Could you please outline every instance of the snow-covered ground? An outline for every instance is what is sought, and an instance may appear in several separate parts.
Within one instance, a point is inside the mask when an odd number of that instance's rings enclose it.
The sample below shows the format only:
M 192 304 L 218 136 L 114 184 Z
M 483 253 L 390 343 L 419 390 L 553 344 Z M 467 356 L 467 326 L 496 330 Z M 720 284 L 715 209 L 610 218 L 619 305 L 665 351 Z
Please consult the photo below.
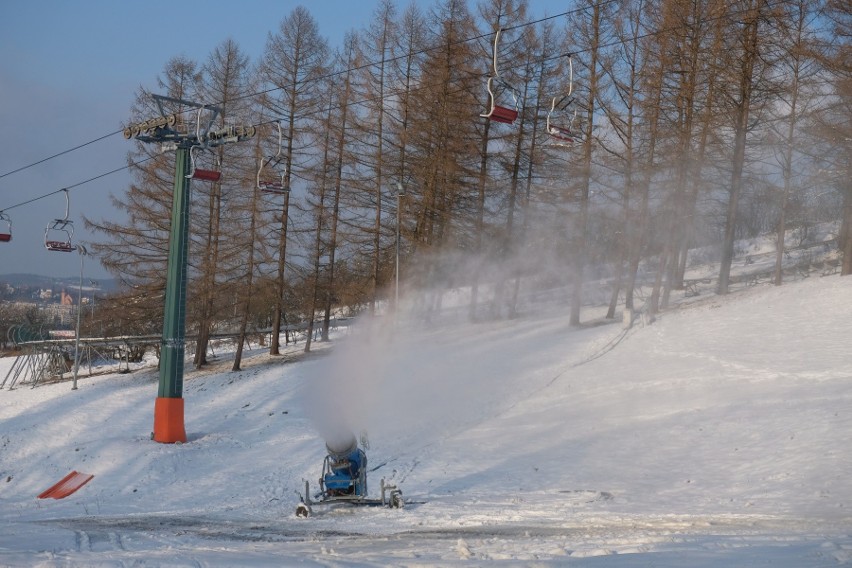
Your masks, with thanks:
M 703 294 L 648 325 L 625 331 L 620 322 L 572 329 L 561 310 L 500 322 L 442 324 L 407 332 L 403 323 L 389 334 L 358 325 L 307 357 L 300 357 L 301 344 L 276 359 L 257 351 L 248 355 L 244 371 L 232 373 L 227 359 L 201 372 L 186 370 L 184 390 L 188 444 L 170 445 L 150 441 L 158 378 L 153 369 L 81 379 L 77 392 L 67 382 L 0 392 L 0 566 L 397 566 L 538 565 L 657 567 L 732 566 L 814 567 L 852 564 L 852 359 L 852 278 L 814 277 L 779 287 L 757 285 L 724 297 Z M 313 516 L 303 520 L 293 514 L 306 478 L 315 487 L 325 452 L 320 432 L 330 414 L 368 430 L 371 494 L 377 494 L 381 478 L 400 485 L 407 503 L 403 509 L 315 507 Z M 94 474 L 94 479 L 68 498 L 39 500 L 35 497 L 72 470 Z M 0 377 L 12 362 L 0 359 Z

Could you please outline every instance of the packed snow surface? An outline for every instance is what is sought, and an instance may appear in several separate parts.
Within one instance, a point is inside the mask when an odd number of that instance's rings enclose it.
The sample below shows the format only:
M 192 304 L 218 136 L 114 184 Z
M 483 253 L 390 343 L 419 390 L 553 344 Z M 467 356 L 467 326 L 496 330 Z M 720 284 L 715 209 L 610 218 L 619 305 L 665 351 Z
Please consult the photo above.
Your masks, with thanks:
M 438 319 L 426 327 L 406 321 L 359 323 L 303 357 L 300 343 L 276 358 L 256 349 L 246 358 L 243 372 L 231 372 L 227 354 L 205 370 L 185 372 L 187 444 L 159 444 L 150 439 L 158 377 L 153 368 L 81 379 L 76 392 L 65 382 L 0 391 L 0 566 L 461 566 L 476 565 L 717 567 L 771 565 L 776 568 L 849 565 L 852 561 L 852 278 L 812 278 L 780 287 L 756 286 L 722 297 L 706 294 L 650 323 L 639 318 L 631 330 L 584 313 L 595 324 L 573 329 L 559 308 L 506 321 L 467 323 L 462 317 Z M 342 430 L 369 433 L 369 491 L 376 496 L 382 478 L 404 490 L 405 508 L 317 506 L 307 520 L 293 514 L 306 479 L 314 491 L 325 454 L 324 438 Z M 73 470 L 95 475 L 89 483 L 68 498 L 38 500 L 36 496 Z M 0 378 L 13 362 L 0 359 Z

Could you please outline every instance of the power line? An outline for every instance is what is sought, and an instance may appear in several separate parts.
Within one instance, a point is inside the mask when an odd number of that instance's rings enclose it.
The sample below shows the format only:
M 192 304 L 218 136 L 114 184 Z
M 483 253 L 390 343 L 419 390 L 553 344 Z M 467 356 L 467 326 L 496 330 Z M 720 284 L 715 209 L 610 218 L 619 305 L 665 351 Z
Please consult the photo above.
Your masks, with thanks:
M 53 195 L 84 185 L 105 177 L 144 163 L 154 158 L 154 155 L 121 167 L 97 175 L 79 182 L 45 194 L 32 198 L 26 201 L 15 204 L 11 206 L 0 209 L 0 211 L 7 211 L 30 204 Z
M 410 57 L 421 55 L 438 49 L 442 49 L 447 46 L 441 45 L 426 48 L 382 61 L 369 62 L 356 67 L 352 67 L 312 78 L 302 83 L 316 82 L 335 77 L 349 72 L 358 71 L 383 64 L 392 63 Z M 123 129 L 105 135 L 34 162 L 20 167 L 0 175 L 0 179 L 41 164 L 45 162 L 77 150 L 123 132 Z M 585 8 L 580 8 L 561 13 L 553 16 L 549 16 L 503 29 L 512 30 L 538 24 L 548 20 L 565 16 L 582 11 Z M 285 89 L 285 87 L 272 87 L 272 88 L 244 95 L 233 99 L 233 101 L 238 101 Z M 486 33 L 452 42 L 451 45 L 459 45 L 487 37 L 492 34 Z M 601 4 L 606 5 L 617 2 L 619 0 L 607 0 Z
M 422 55 L 440 49 L 445 49 L 447 44 L 424 48 L 385 60 L 369 62 L 355 67 L 350 67 L 306 80 L 297 84 L 320 81 L 383 64 L 392 63 L 407 58 Z M 69 189 L 75 188 L 150 160 L 150 157 L 132 164 L 121 167 L 55 191 L 31 199 L 0 210 L 5 211 L 26 205 Z M 72 152 L 123 132 L 123 129 L 105 135 L 5 173 L 0 174 L 0 179 L 41 164 L 55 158 Z M 630 39 L 620 39 L 598 46 L 598 49 L 604 49 L 629 42 L 641 40 L 660 34 L 687 28 L 689 24 L 684 24 L 646 32 Z M 500 28 L 505 31 L 519 29 L 533 25 L 587 11 L 590 7 L 582 7 L 512 26 Z M 232 99 L 237 101 L 255 97 L 272 92 L 285 90 L 287 87 L 275 87 L 248 94 Z M 749 7 L 736 12 L 724 12 L 718 16 L 702 19 L 705 23 L 735 16 L 750 11 Z M 450 42 L 450 46 L 459 45 L 491 36 L 491 32 Z M 564 53 L 539 59 L 536 63 L 546 62 L 564 57 Z M 597 6 L 603 8 L 620 0 L 606 0 Z M 280 121 L 279 119 L 269 119 L 253 126 L 260 126 Z M 299 115 L 299 118 L 305 118 L 325 111 L 318 110 L 310 113 Z M 770 8 L 783 4 L 788 0 L 779 0 L 766 6 Z M 572 51 L 573 55 L 590 52 L 591 48 Z M 349 104 L 359 105 L 375 99 L 369 98 Z M 396 96 L 396 93 L 390 93 L 388 97 Z M 419 88 L 427 88 L 426 84 Z
M 95 139 L 76 146 L 34 162 L 10 171 L 0 175 L 0 179 L 27 169 L 72 152 L 98 142 L 122 132 L 122 130 L 118 130 Z

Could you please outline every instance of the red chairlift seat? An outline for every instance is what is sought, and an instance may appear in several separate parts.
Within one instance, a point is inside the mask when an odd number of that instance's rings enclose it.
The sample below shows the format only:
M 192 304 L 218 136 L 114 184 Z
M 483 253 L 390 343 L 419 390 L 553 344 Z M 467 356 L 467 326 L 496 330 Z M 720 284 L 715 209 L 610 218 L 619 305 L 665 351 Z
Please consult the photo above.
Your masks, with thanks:
M 508 124 L 512 124 L 517 119 L 519 112 L 515 109 L 505 107 L 495 104 L 493 110 L 488 118 L 494 121 Z
M 0 242 L 10 242 L 12 239 L 12 222 L 10 217 L 2 211 L 0 211 L 0 222 L 3 222 L 5 226 L 0 231 Z
M 221 171 L 217 170 L 209 170 L 198 168 L 196 163 L 195 152 L 199 147 L 197 146 L 191 146 L 189 153 L 190 155 L 191 169 L 189 173 L 186 177 L 192 179 L 197 179 L 203 181 L 216 182 L 221 179 Z
M 285 191 L 284 184 L 280 181 L 262 181 L 259 183 L 259 187 L 263 192 L 272 193 L 284 193 Z
M 493 48 L 493 74 L 488 80 L 486 84 L 489 100 L 489 111 L 479 116 L 501 123 L 513 124 L 519 115 L 518 106 L 518 94 L 517 90 L 504 80 L 500 78 L 498 67 L 498 51 L 499 39 L 502 29 L 498 29 L 496 33 Z M 496 82 L 511 94 L 515 104 L 515 108 L 498 105 L 496 102 L 496 95 L 492 85 Z
M 221 172 L 216 170 L 208 170 L 200 169 L 196 168 L 192 174 L 192 179 L 198 179 L 204 181 L 208 181 L 215 182 L 221 180 Z
M 547 115 L 546 122 L 546 131 L 552 137 L 554 145 L 563 147 L 570 148 L 576 137 L 572 127 L 577 115 L 577 111 L 575 107 L 572 113 L 567 110 L 573 105 L 572 91 L 573 93 L 573 61 L 571 53 L 567 54 L 569 70 L 569 76 L 567 93 L 565 95 L 553 97 L 550 110 Z M 553 123 L 556 119 L 567 126 L 558 126 Z
M 71 252 L 77 249 L 70 242 L 56 241 L 45 241 L 45 246 L 47 250 L 57 252 Z
M 554 138 L 558 140 L 563 141 L 570 143 L 574 143 L 574 137 L 570 129 L 568 129 L 552 125 L 549 128 L 548 133 Z
M 73 222 L 68 219 L 69 214 L 70 202 L 67 188 L 62 190 L 64 194 L 66 202 L 65 216 L 60 219 L 55 219 L 46 226 L 44 234 L 44 241 L 45 247 L 48 251 L 61 252 L 71 252 L 77 249 L 72 244 L 72 239 L 74 231 Z M 64 240 L 56 240 L 57 237 L 66 239 Z
M 276 122 L 278 135 L 277 153 L 273 156 L 266 158 L 261 158 L 256 177 L 256 184 L 257 188 L 266 193 L 283 194 L 288 191 L 285 182 L 286 167 L 282 162 L 282 145 L 283 135 L 280 122 Z

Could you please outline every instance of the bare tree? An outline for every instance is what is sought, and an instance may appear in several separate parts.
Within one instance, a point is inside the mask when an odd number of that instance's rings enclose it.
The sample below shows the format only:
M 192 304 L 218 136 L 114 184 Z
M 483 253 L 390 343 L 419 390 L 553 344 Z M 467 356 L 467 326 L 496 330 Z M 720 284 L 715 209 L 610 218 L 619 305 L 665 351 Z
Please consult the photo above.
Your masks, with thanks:
M 730 66 L 735 73 L 732 78 L 735 91 L 725 93 L 731 114 L 734 141 L 727 209 L 717 290 L 717 294 L 726 295 L 729 290 L 731 265 L 733 260 L 735 235 L 739 200 L 743 190 L 743 177 L 746 160 L 746 149 L 748 132 L 753 127 L 749 119 L 756 87 L 761 78 L 761 23 L 765 26 L 768 10 L 766 0 L 741 0 L 733 4 L 740 19 L 732 36 L 734 43 L 729 48 L 729 52 L 734 58 Z
M 473 34 L 473 21 L 462 0 L 445 0 L 433 10 L 432 20 L 436 28 L 431 49 L 425 54 L 420 79 L 422 86 L 417 95 L 420 104 L 410 105 L 407 133 L 407 170 L 413 179 L 406 189 L 408 203 L 416 223 L 409 235 L 415 252 L 451 251 L 468 246 L 473 217 L 474 185 L 479 157 L 476 152 L 478 103 L 475 98 L 476 87 L 475 74 L 472 70 L 473 53 L 469 43 L 461 41 Z M 442 284 L 458 275 L 452 269 L 437 262 L 437 255 L 425 254 L 429 259 L 423 266 L 428 282 Z M 434 296 L 432 307 L 437 307 L 441 297 L 440 292 Z
M 625 307 L 630 310 L 634 309 L 634 293 L 638 276 L 639 265 L 646 245 L 649 241 L 651 206 L 651 185 L 657 170 L 658 148 L 660 141 L 660 120 L 665 76 L 669 63 L 669 49 L 670 35 L 660 34 L 638 43 L 642 46 L 640 58 L 644 60 L 643 65 L 647 78 L 636 102 L 641 110 L 641 145 L 636 149 L 643 157 L 637 188 L 640 203 L 636 228 L 628 254 L 629 261 L 627 277 Z M 652 317 L 657 309 L 652 299 L 649 311 Z M 633 35 L 632 45 L 636 45 L 639 36 Z
M 322 152 L 322 157 L 317 166 L 317 171 L 306 198 L 306 207 L 313 209 L 314 229 L 314 239 L 312 255 L 312 276 L 309 281 L 309 302 L 307 310 L 308 325 L 304 350 L 309 353 L 311 347 L 315 316 L 317 310 L 321 285 L 322 264 L 323 256 L 327 253 L 323 238 L 327 213 L 326 197 L 329 185 L 333 180 L 335 164 L 333 153 L 334 142 L 332 136 L 334 129 L 333 124 L 336 118 L 334 106 L 339 100 L 335 95 L 334 80 L 330 78 L 324 81 L 328 87 L 325 91 L 327 109 L 323 121 L 318 122 L 318 131 L 322 133 L 319 142 Z
M 388 182 L 393 179 L 390 164 L 388 139 L 389 135 L 388 116 L 393 112 L 391 95 L 394 91 L 392 68 L 390 60 L 394 44 L 401 30 L 396 20 L 396 5 L 390 0 L 382 0 L 374 13 L 374 19 L 364 32 L 360 48 L 360 56 L 369 63 L 360 72 L 366 111 L 359 117 L 354 117 L 364 149 L 362 157 L 372 208 L 372 226 L 368 232 L 371 238 L 370 311 L 374 315 L 382 281 L 382 242 L 385 188 L 396 185 Z
M 329 91 L 335 95 L 329 97 L 328 112 L 324 132 L 323 153 L 318 202 L 316 206 L 316 215 L 314 289 L 311 295 L 311 309 L 308 313 L 308 332 L 304 350 L 310 351 L 317 303 L 324 309 L 322 336 L 323 341 L 328 341 L 330 320 L 335 286 L 335 266 L 338 243 L 338 229 L 341 193 L 343 187 L 344 165 L 346 161 L 345 147 L 349 133 L 347 129 L 350 117 L 351 78 L 357 52 L 357 36 L 351 32 L 347 37 L 343 50 L 336 57 L 339 73 L 334 74 L 338 80 L 331 82 Z M 324 296 L 320 303 L 317 297 L 320 291 L 319 281 L 322 246 L 322 232 L 325 219 L 325 201 L 326 185 L 331 181 L 331 206 L 328 221 L 328 239 L 325 245 L 325 255 L 327 259 L 326 280 L 321 288 Z M 337 88 L 338 83 L 342 83 L 341 88 Z
M 830 180 L 841 196 L 841 226 L 838 239 L 838 247 L 842 254 L 841 275 L 852 275 L 852 6 L 842 0 L 829 0 L 825 8 L 831 39 L 823 49 L 819 49 L 817 55 L 829 78 L 830 90 L 827 102 L 815 117 L 815 129 L 824 143 L 824 152 L 817 159 Z
M 478 15 L 483 27 L 489 32 L 479 44 L 482 81 L 484 87 L 488 78 L 494 75 L 496 66 L 502 77 L 514 82 L 517 57 L 522 50 L 517 47 L 517 33 L 502 30 L 516 21 L 524 19 L 528 10 L 527 1 L 501 0 L 493 2 L 481 2 L 477 3 Z M 488 240 L 486 233 L 486 216 L 487 190 L 489 183 L 495 189 L 500 186 L 494 181 L 500 177 L 489 171 L 489 158 L 506 150 L 506 144 L 517 126 L 512 124 L 511 129 L 497 137 L 496 143 L 491 142 L 498 129 L 489 118 L 481 121 L 479 148 L 479 160 L 476 186 L 477 190 L 475 205 L 472 251 L 478 265 L 487 254 L 483 249 L 483 242 Z M 472 270 L 471 275 L 471 293 L 469 316 L 473 322 L 477 319 L 477 307 L 479 299 L 480 270 Z M 506 92 L 505 86 L 495 82 L 492 86 L 496 96 L 504 97 L 508 101 L 518 94 Z M 484 88 L 480 88 L 483 109 L 488 109 L 492 96 L 487 94 Z M 498 290 L 495 290 L 492 306 L 492 312 L 499 309 Z M 497 36 L 498 31 L 500 35 L 499 44 Z M 518 137 L 519 145 L 522 138 Z
M 242 283 L 244 287 L 238 297 L 241 298 L 239 330 L 232 371 L 240 371 L 242 355 L 247 336 L 248 325 L 251 314 L 252 300 L 254 289 L 254 275 L 256 268 L 256 246 L 255 239 L 258 221 L 258 209 L 257 205 L 258 191 L 257 187 L 252 187 L 250 205 L 250 223 L 248 229 L 248 253 L 245 266 L 245 275 Z
M 190 262 L 200 275 L 195 283 L 195 309 L 198 333 L 194 361 L 196 369 L 206 364 L 206 356 L 211 328 L 223 317 L 223 310 L 233 306 L 225 306 L 219 290 L 228 265 L 233 264 L 234 256 L 241 253 L 240 247 L 233 247 L 234 226 L 232 212 L 235 208 L 228 202 L 237 200 L 240 193 L 246 191 L 240 160 L 246 157 L 246 147 L 239 145 L 221 145 L 214 150 L 216 169 L 225 170 L 225 175 L 218 181 L 208 184 L 197 184 L 195 194 L 199 197 L 206 195 L 208 207 L 195 209 L 201 213 L 193 216 L 194 225 L 201 241 L 196 244 L 199 262 Z M 205 101 L 214 102 L 220 110 L 216 127 L 223 128 L 248 118 L 249 101 L 248 94 L 251 83 L 249 60 L 233 40 L 226 40 L 213 50 L 203 70 L 205 78 L 201 94 Z
M 615 21 L 616 34 L 620 41 L 615 53 L 603 62 L 602 68 L 612 84 L 612 96 L 602 97 L 601 106 L 616 138 L 611 142 L 603 141 L 601 147 L 614 158 L 615 167 L 622 173 L 623 187 L 621 194 L 621 225 L 616 241 L 618 248 L 613 289 L 606 318 L 614 318 L 620 291 L 625 278 L 631 243 L 637 250 L 641 250 L 642 231 L 638 225 L 637 215 L 633 211 L 638 157 L 636 149 L 639 130 L 636 126 L 639 112 L 638 101 L 644 62 L 640 48 L 639 39 L 645 2 L 642 0 L 622 7 Z M 633 282 L 635 272 L 628 279 L 625 294 L 625 308 L 633 310 Z
M 513 259 L 517 264 L 511 301 L 509 307 L 509 317 L 516 317 L 518 312 L 518 299 L 522 280 L 529 264 L 522 261 L 531 245 L 530 229 L 533 223 L 532 216 L 531 197 L 535 172 L 545 161 L 539 143 L 541 133 L 549 137 L 546 126 L 548 118 L 544 114 L 549 103 L 552 108 L 554 99 L 561 98 L 572 89 L 570 74 L 566 82 L 566 73 L 571 73 L 566 68 L 564 56 L 559 58 L 554 66 L 544 54 L 554 52 L 562 40 L 555 32 L 551 23 L 545 22 L 535 37 L 535 45 L 529 47 L 530 51 L 537 54 L 535 63 L 532 69 L 535 85 L 535 98 L 531 105 L 525 105 L 524 112 L 532 115 L 532 125 L 529 137 L 529 144 L 526 150 L 526 167 L 524 175 L 524 190 L 519 200 L 521 219 L 521 228 L 515 251 L 517 258 Z
M 674 2 L 667 3 L 664 19 L 666 30 L 672 37 L 671 94 L 669 129 L 673 134 L 674 182 L 668 214 L 664 247 L 657 282 L 664 276 L 660 307 L 667 308 L 672 288 L 682 288 L 682 274 L 679 270 L 681 263 L 685 266 L 691 224 L 700 183 L 700 164 L 698 155 L 703 152 L 703 143 L 701 139 L 700 118 L 711 120 L 712 114 L 702 110 L 713 106 L 712 97 L 715 85 L 715 68 L 712 64 L 717 51 L 713 49 L 713 22 L 719 19 L 713 7 L 716 2 Z M 655 295 L 659 285 L 655 283 Z
M 172 196 L 175 179 L 174 154 L 162 153 L 156 145 L 135 142 L 127 157 L 133 181 L 123 197 L 112 196 L 113 206 L 126 214 L 126 220 L 119 222 L 108 220 L 96 221 L 85 217 L 86 227 L 106 237 L 107 241 L 91 243 L 90 248 L 100 259 L 103 266 L 121 282 L 126 290 L 122 297 L 126 309 L 117 327 L 124 329 L 162 329 L 166 268 L 168 257 Z M 178 99 L 191 100 L 196 98 L 202 77 L 196 62 L 178 56 L 166 63 L 163 74 L 157 78 L 157 90 L 162 94 Z M 140 88 L 131 111 L 130 123 L 139 122 L 159 115 L 159 110 L 149 92 Z M 177 114 L 181 122 L 194 122 L 194 112 L 180 105 L 175 105 L 167 111 Z
M 334 183 L 332 199 L 332 206 L 329 233 L 328 255 L 329 265 L 324 302 L 323 301 L 324 315 L 322 333 L 322 340 L 327 341 L 329 337 L 329 327 L 335 292 L 335 272 L 338 249 L 338 234 L 340 215 L 341 194 L 343 190 L 344 178 L 344 165 L 349 161 L 346 149 L 351 129 L 350 102 L 352 90 L 352 70 L 357 65 L 358 49 L 358 36 L 350 32 L 345 38 L 344 47 L 338 58 L 342 69 L 342 88 L 340 93 L 339 112 L 335 122 L 336 126 L 336 167 L 334 173 Z
M 270 87 L 261 103 L 274 114 L 280 116 L 285 128 L 284 162 L 286 167 L 284 183 L 286 189 L 290 189 L 295 169 L 302 171 L 307 169 L 306 163 L 312 157 L 307 133 L 299 130 L 305 119 L 317 111 L 316 91 L 319 77 L 324 74 L 327 54 L 327 41 L 321 37 L 315 20 L 304 7 L 298 6 L 282 21 L 277 34 L 269 36 L 261 68 L 262 82 Z M 273 309 L 270 354 L 279 355 L 279 339 L 284 308 L 285 276 L 290 193 L 286 192 L 281 210 L 278 240 L 276 285 L 278 294 Z
M 601 76 L 600 61 L 604 22 L 607 13 L 603 2 L 599 0 L 584 0 L 578 20 L 573 28 L 577 33 L 585 52 L 586 88 L 584 106 L 583 136 L 581 144 L 581 155 L 578 167 L 578 190 L 579 208 L 575 230 L 576 237 L 574 249 L 573 280 L 573 288 L 570 305 L 570 324 L 576 326 L 580 324 L 580 314 L 583 298 L 584 271 L 586 264 L 590 199 L 590 190 L 592 178 L 592 159 L 593 155 L 596 102 L 599 96 L 598 85 Z
M 782 186 L 778 206 L 774 284 L 781 285 L 783 280 L 783 263 L 790 197 L 794 190 L 794 165 L 800 152 L 796 148 L 802 135 L 801 128 L 802 117 L 808 112 L 808 100 L 802 101 L 802 96 L 807 94 L 806 84 L 815 78 L 817 69 L 808 53 L 814 39 L 809 37 L 808 22 L 812 19 L 816 8 L 813 2 L 802 0 L 796 0 L 786 7 L 787 13 L 784 27 L 788 41 L 784 43 L 784 53 L 779 62 L 780 72 L 783 76 L 782 80 L 786 87 L 778 90 L 781 102 L 778 120 L 772 127 L 773 138 L 780 146 L 776 152 L 776 156 L 781 168 Z

